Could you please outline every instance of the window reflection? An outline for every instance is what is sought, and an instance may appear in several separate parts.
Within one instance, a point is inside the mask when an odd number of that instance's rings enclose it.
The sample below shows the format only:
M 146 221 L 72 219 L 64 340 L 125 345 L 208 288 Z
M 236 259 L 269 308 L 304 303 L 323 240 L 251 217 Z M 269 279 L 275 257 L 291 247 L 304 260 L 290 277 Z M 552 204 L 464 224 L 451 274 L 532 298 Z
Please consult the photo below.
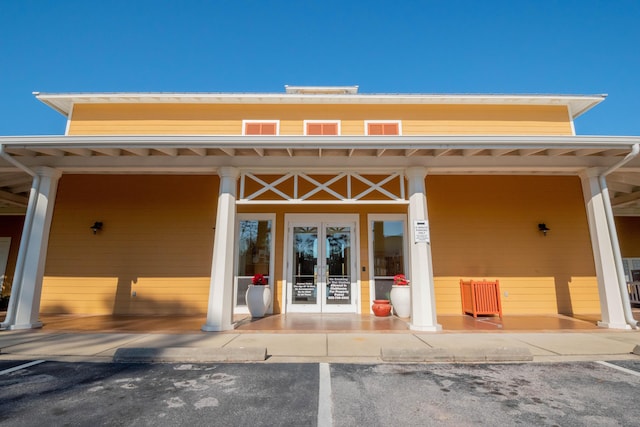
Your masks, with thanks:
M 263 274 L 268 282 L 269 278 L 270 252 L 272 235 L 271 234 L 271 220 L 242 220 L 239 224 L 238 253 L 237 282 L 236 305 L 246 305 L 245 296 L 246 291 L 251 283 L 252 277 L 256 274 Z
M 389 299 L 389 294 L 393 281 L 393 275 L 404 273 L 404 221 L 373 221 L 373 246 L 375 293 L 375 299 Z

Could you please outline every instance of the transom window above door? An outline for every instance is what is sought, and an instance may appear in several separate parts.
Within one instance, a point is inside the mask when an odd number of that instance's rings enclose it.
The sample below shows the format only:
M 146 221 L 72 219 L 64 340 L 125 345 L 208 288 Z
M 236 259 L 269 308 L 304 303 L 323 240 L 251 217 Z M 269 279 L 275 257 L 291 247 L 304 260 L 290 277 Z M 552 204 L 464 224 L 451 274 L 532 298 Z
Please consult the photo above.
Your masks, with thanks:
M 371 136 L 382 135 L 400 135 L 400 121 L 366 121 L 365 126 L 366 134 Z
M 243 135 L 278 135 L 279 127 L 279 121 L 261 121 L 243 120 Z
M 325 135 L 340 135 L 340 121 L 305 121 L 305 135 L 314 135 L 318 136 Z

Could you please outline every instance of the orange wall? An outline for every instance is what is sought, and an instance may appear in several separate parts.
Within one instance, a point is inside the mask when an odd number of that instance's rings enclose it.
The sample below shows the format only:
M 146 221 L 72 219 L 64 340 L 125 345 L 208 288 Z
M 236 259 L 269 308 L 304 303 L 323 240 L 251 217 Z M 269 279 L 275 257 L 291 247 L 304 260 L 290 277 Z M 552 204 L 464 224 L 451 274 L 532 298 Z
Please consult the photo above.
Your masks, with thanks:
M 60 182 L 51 232 L 41 307 L 43 313 L 66 313 L 205 314 L 207 309 L 218 184 L 216 176 L 63 175 Z M 433 175 L 426 179 L 438 314 L 459 314 L 461 310 L 459 278 L 497 279 L 501 281 L 504 314 L 599 313 L 597 287 L 580 181 L 578 177 L 482 176 Z M 276 241 L 274 309 L 279 313 L 284 306 L 283 260 L 284 217 L 286 213 L 359 214 L 360 305 L 363 313 L 370 313 L 367 213 L 406 213 L 406 205 L 266 205 L 238 205 L 238 213 L 274 213 L 276 217 Z M 94 236 L 89 227 L 95 221 L 104 221 L 104 229 Z M 544 222 L 552 229 L 545 238 L 537 229 L 538 222 Z
M 207 311 L 211 266 L 213 237 L 218 189 L 218 178 L 214 176 L 63 175 L 60 181 L 52 225 L 42 296 L 41 311 L 45 313 L 148 314 L 201 314 Z M 89 227 L 96 221 L 104 221 L 103 230 L 94 235 Z
M 500 279 L 504 314 L 587 313 L 600 313 L 599 303 L 593 258 L 580 181 L 578 177 L 484 176 L 427 176 L 428 207 L 432 240 L 432 251 L 436 290 L 437 310 L 439 314 L 457 314 L 461 312 L 459 279 Z M 540 222 L 545 222 L 551 230 L 546 237 L 537 229 Z
M 620 248 L 623 258 L 633 258 L 640 257 L 640 217 L 616 217 L 615 220 L 617 233 L 620 245 Z
M 280 135 L 303 135 L 303 120 L 341 120 L 341 135 L 364 135 L 364 120 L 401 120 L 403 135 L 471 134 L 494 135 L 572 135 L 572 130 L 566 106 L 430 105 L 264 105 L 230 104 L 221 105 L 205 104 L 78 104 L 74 107 L 68 134 L 73 135 L 111 134 L 116 135 L 151 134 L 199 134 L 240 135 L 242 131 L 242 120 L 280 120 Z
M 5 271 L 5 277 L 4 288 L 1 293 L 3 296 L 10 294 L 17 258 L 24 221 L 24 216 L 20 215 L 2 215 L 0 218 L 0 237 L 10 237 L 11 239 L 9 255 L 7 265 Z

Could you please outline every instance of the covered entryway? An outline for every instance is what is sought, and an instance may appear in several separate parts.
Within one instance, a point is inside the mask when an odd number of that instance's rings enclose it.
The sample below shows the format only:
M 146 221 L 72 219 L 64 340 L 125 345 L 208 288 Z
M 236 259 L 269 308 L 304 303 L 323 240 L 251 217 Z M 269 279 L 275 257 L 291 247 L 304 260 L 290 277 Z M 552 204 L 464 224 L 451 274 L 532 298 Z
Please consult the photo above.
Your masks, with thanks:
M 358 301 L 357 252 L 358 244 L 356 237 L 358 222 L 357 215 L 299 215 L 286 215 L 287 235 L 285 239 L 286 275 L 286 312 L 293 313 L 299 312 L 314 313 L 357 313 Z

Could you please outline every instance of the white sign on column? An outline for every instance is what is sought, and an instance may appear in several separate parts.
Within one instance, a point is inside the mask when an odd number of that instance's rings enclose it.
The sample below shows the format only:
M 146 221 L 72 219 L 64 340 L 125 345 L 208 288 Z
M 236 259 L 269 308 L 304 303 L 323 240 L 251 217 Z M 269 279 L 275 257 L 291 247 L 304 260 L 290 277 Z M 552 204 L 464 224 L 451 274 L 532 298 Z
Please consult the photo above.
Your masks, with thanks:
M 414 220 L 414 243 L 430 243 L 430 239 L 429 224 L 428 220 Z

